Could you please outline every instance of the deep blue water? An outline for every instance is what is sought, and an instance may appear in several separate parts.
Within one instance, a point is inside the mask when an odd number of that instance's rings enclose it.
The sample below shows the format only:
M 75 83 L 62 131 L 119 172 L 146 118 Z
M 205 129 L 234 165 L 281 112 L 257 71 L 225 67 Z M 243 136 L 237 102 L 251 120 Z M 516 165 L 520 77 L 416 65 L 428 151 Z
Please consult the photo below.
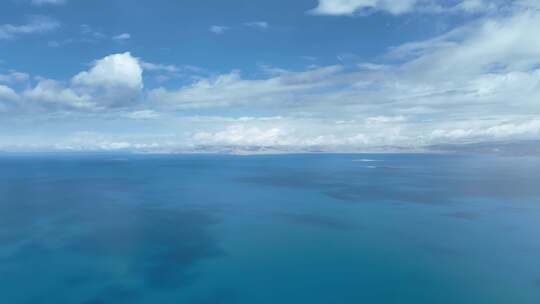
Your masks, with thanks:
M 487 303 L 540 303 L 540 158 L 442 155 L 334 155 L 238 156 L 29 155 L 0 157 L 0 303 L 14 304 L 183 303 L 293 304 L 344 303 Z

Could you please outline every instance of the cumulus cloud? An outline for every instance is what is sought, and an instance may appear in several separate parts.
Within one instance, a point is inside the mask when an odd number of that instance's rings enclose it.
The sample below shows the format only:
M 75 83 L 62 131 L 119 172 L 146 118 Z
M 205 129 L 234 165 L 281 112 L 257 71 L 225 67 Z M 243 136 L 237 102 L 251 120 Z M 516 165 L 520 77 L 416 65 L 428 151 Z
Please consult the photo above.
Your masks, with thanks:
M 103 58 L 95 62 L 93 67 L 88 71 L 84 71 L 73 77 L 72 82 L 77 85 L 83 85 L 93 87 L 116 88 L 126 88 L 135 90 L 139 90 L 143 88 L 142 75 L 142 69 L 137 58 L 135 58 L 128 52 L 125 53 L 110 55 Z
M 4 85 L 0 85 L 0 103 L 5 103 L 14 101 L 18 99 L 19 97 L 17 93 L 12 89 L 11 88 Z
M 41 79 L 35 87 L 26 90 L 21 94 L 27 102 L 27 107 L 42 109 L 54 109 L 52 110 L 63 109 L 90 110 L 96 109 L 97 105 L 90 94 L 79 93 L 71 88 L 66 86 L 62 83 L 54 80 L 45 79 Z
M 76 75 L 69 81 L 60 81 L 38 77 L 37 83 L 24 89 L 20 94 L 23 103 L 21 106 L 26 110 L 74 110 L 93 111 L 132 105 L 141 98 L 143 86 L 142 75 L 143 71 L 138 59 L 128 53 L 110 55 L 94 62 L 91 68 Z M 0 82 L 12 83 L 28 80 L 29 76 L 23 73 L 13 71 L 8 74 L 0 76 Z M 8 90 L 15 92 L 12 88 Z
M 101 110 L 112 107 L 118 107 L 130 105 L 137 101 L 140 97 L 143 86 L 142 69 L 137 59 L 128 53 L 110 55 L 96 61 L 88 71 L 84 71 L 74 76 L 69 83 L 46 79 L 40 79 L 35 87 L 25 90 L 22 95 L 35 107 L 40 108 L 90 110 Z
M 54 19 L 46 16 L 31 16 L 28 23 L 24 24 L 6 24 L 0 25 L 0 39 L 8 39 L 13 38 L 20 35 L 25 35 L 37 33 L 44 33 L 54 31 L 60 27 L 60 23 Z

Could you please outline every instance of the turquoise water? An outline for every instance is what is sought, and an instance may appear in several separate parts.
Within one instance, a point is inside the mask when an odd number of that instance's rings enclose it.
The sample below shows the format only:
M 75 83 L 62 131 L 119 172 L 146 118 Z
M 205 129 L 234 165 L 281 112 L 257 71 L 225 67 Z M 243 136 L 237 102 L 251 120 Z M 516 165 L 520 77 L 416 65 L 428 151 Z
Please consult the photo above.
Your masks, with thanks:
M 540 303 L 540 158 L 430 155 L 372 155 L 194 156 L 72 155 L 8 155 L 0 157 L 0 303 L 79 303 L 86 304 L 109 303 L 273 303 L 476 303 Z

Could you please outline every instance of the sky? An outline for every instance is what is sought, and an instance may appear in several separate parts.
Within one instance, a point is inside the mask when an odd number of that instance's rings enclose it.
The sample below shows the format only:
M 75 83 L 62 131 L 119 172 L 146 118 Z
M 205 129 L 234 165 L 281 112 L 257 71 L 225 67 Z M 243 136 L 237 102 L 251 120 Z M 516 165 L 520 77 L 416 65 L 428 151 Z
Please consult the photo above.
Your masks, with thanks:
M 114 0 L 4 0 L 0 5 L 0 151 L 126 151 L 171 152 L 210 146 L 303 148 L 324 147 L 328 150 L 366 150 L 383 147 L 419 148 L 431 145 L 540 139 L 540 1 L 534 0 L 218 0 L 158 0 L 148 1 Z

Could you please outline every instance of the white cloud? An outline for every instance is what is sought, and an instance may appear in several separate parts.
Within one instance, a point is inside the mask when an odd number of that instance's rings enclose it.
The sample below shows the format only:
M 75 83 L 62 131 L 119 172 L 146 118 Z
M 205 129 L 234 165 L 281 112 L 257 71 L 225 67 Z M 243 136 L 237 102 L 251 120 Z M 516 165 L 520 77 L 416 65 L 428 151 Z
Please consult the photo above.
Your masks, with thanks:
M 255 28 L 264 29 L 268 29 L 269 27 L 269 26 L 268 22 L 262 21 L 255 21 L 253 22 L 247 22 L 243 24 L 245 26 Z
M 61 5 L 67 3 L 67 0 L 31 0 L 31 4 L 39 6 L 44 5 Z
M 183 140 L 191 145 L 262 146 L 310 147 L 315 146 L 328 147 L 329 151 L 343 149 L 343 147 L 358 148 L 382 147 L 386 146 L 421 147 L 426 145 L 444 143 L 459 143 L 506 140 L 537 139 L 540 135 L 540 122 L 539 118 L 525 119 L 521 118 L 512 120 L 505 119 L 465 120 L 453 122 L 443 121 L 430 124 L 416 123 L 408 124 L 406 119 L 395 117 L 384 118 L 380 117 L 372 118 L 378 122 L 373 123 L 371 117 L 363 121 L 351 121 L 344 124 L 330 124 L 328 120 L 314 119 L 301 119 L 290 117 L 284 117 L 277 120 L 231 120 L 223 118 L 215 118 L 208 122 L 212 126 L 204 127 L 210 129 L 192 133 L 187 139 Z M 201 118 L 196 120 L 189 120 L 192 127 L 197 129 L 205 120 Z
M 0 25 L 0 39 L 9 39 L 21 35 L 39 33 L 43 33 L 53 31 L 60 27 L 60 23 L 54 19 L 46 16 L 31 16 L 28 23 L 19 25 L 7 24 Z
M 4 85 L 0 85 L 0 104 L 10 103 L 17 100 L 19 97 L 17 93 L 12 89 Z
M 409 12 L 413 9 L 418 0 L 319 0 L 318 6 L 309 12 L 318 15 L 353 15 L 353 14 L 363 10 L 379 10 L 386 11 L 392 14 L 397 15 Z
M 263 129 L 256 127 L 247 127 L 243 125 L 235 125 L 214 133 L 210 132 L 199 132 L 194 134 L 192 138 L 197 144 L 224 145 L 260 145 L 264 146 L 269 145 L 282 145 L 286 143 L 285 134 L 280 128 L 273 128 Z
M 177 90 L 158 89 L 149 91 L 149 97 L 154 103 L 178 110 L 226 108 L 268 112 L 280 115 L 287 113 L 290 117 L 270 125 L 262 125 L 258 122 L 248 122 L 235 126 L 227 126 L 220 130 L 202 130 L 195 139 L 209 143 L 222 142 L 228 144 L 239 142 L 251 145 L 250 136 L 278 144 L 315 145 L 423 145 L 447 141 L 513 139 L 538 137 L 535 119 L 540 113 L 540 41 L 534 30 L 540 27 L 540 11 L 522 10 L 511 14 L 485 17 L 430 40 L 408 43 L 391 50 L 387 56 L 401 63 L 395 64 L 361 63 L 358 70 L 345 69 L 338 65 L 300 72 L 272 69 L 268 76 L 260 79 L 246 79 L 236 72 L 200 79 Z
M 304 72 L 286 73 L 273 78 L 258 80 L 244 80 L 238 71 L 234 71 L 228 74 L 224 74 L 210 78 L 203 78 L 188 86 L 172 91 L 160 88 L 149 91 L 150 100 L 169 108 L 178 109 L 188 109 L 222 107 L 238 105 L 248 105 L 255 106 L 262 104 L 270 104 L 276 102 L 284 103 L 291 102 L 300 97 L 302 92 L 307 92 L 324 84 L 325 79 L 340 72 L 342 68 L 336 65 Z
M 177 65 L 155 63 L 144 61 L 140 61 L 140 64 L 143 69 L 148 72 L 154 73 L 154 79 L 159 83 L 170 81 L 174 79 L 180 79 L 182 78 L 193 79 L 196 75 L 204 72 L 204 69 L 199 67 L 188 65 L 177 66 Z
M 68 84 L 48 79 L 41 79 L 35 87 L 25 90 L 23 96 L 31 103 L 33 107 L 42 108 L 84 110 L 101 110 L 112 107 L 118 107 L 131 105 L 139 99 L 143 88 L 142 71 L 137 58 L 132 57 L 130 53 L 110 55 L 96 61 L 91 69 L 80 73 L 73 77 Z
M 16 71 L 11 69 L 8 73 L 4 74 L 0 74 L 0 83 L 20 83 L 25 82 L 29 80 L 29 75 L 25 73 Z
M 455 6 L 455 9 L 464 11 L 465 12 L 477 12 L 488 11 L 492 10 L 496 8 L 496 4 L 494 2 L 490 2 L 486 0 L 465 0 Z
M 379 116 L 369 117 L 365 120 L 367 124 L 378 124 L 395 123 L 399 123 L 404 122 L 408 119 L 404 116 L 400 115 L 401 116 Z
M 391 67 L 387 65 L 368 63 L 370 62 L 364 62 L 366 63 L 362 63 L 358 64 L 358 67 L 362 69 L 373 71 L 378 71 L 383 70 L 387 68 L 389 68 Z
M 282 117 L 278 119 L 230 120 L 220 120 L 220 129 L 213 126 L 208 130 L 195 132 L 187 139 L 191 144 L 198 145 L 252 146 L 313 147 L 311 146 L 337 147 L 349 146 L 354 147 L 368 147 L 368 146 L 393 144 L 398 142 L 405 143 L 411 139 L 401 134 L 401 128 L 391 124 L 374 126 L 364 123 L 355 123 L 345 126 L 337 124 L 332 124 L 326 119 L 302 119 L 290 117 Z
M 65 109 L 88 110 L 94 110 L 97 106 L 91 95 L 77 92 L 71 88 L 67 87 L 62 83 L 55 80 L 41 79 L 35 87 L 25 90 L 22 95 L 26 101 L 30 103 L 29 106 L 41 109 Z
M 458 0 L 454 1 L 438 0 L 318 0 L 318 6 L 308 12 L 317 15 L 329 15 L 338 16 L 343 15 L 347 16 L 364 15 L 374 12 L 380 11 L 395 15 L 400 15 L 413 12 L 426 13 L 454 13 L 458 12 L 471 13 L 490 12 L 495 10 L 500 7 L 508 7 L 520 3 L 524 6 L 530 6 L 529 1 L 533 2 L 534 0 L 515 1 L 493 0 Z
M 526 11 L 506 18 L 483 20 L 471 25 L 462 27 L 434 39 L 417 43 L 411 43 L 405 44 L 393 50 L 393 54 L 412 59 L 405 65 L 405 69 L 419 72 L 423 70 L 423 76 L 430 79 L 434 76 L 448 78 L 458 76 L 467 78 L 478 73 L 496 71 L 528 70 L 540 62 L 537 57 L 540 53 L 540 39 L 536 33 L 536 28 L 540 27 L 540 14 L 536 12 L 530 12 Z
M 71 138 L 69 138 L 67 142 L 60 144 L 56 144 L 56 148 L 60 150 L 85 151 L 108 151 L 123 150 L 130 149 L 135 147 L 135 145 L 127 141 L 117 138 L 113 138 L 92 132 L 84 131 L 74 133 Z
M 166 72 L 175 73 L 180 71 L 180 68 L 174 65 L 167 65 L 154 63 L 143 61 L 140 62 L 142 68 L 145 70 L 150 71 L 155 71 Z
M 142 73 L 142 69 L 137 58 L 135 58 L 128 52 L 125 53 L 110 55 L 103 58 L 95 62 L 94 66 L 88 71 L 82 72 L 72 78 L 72 82 L 76 85 L 81 85 L 93 87 L 118 88 L 126 88 L 136 90 L 140 90 L 143 88 Z
M 521 114 L 538 113 L 540 109 L 534 106 L 540 96 L 540 40 L 533 29 L 540 28 L 540 12 L 524 11 L 508 17 L 489 18 L 454 30 L 437 38 L 422 42 L 405 44 L 392 51 L 393 55 L 398 54 L 406 60 L 402 65 L 380 74 L 381 78 L 380 83 L 384 85 L 388 96 L 395 96 L 395 107 L 427 106 L 436 109 L 453 109 L 452 115 L 468 116 L 505 113 Z
M 128 33 L 123 33 L 113 37 L 114 40 L 118 40 L 119 41 L 123 40 L 127 40 L 131 39 L 131 35 Z
M 140 61 L 140 65 L 145 71 L 154 72 L 170 73 L 171 74 L 186 73 L 195 74 L 204 72 L 206 70 L 203 68 L 191 65 L 185 65 L 179 66 L 175 65 L 167 64 L 154 63 L 146 61 Z
M 526 121 L 502 122 L 497 124 L 484 126 L 472 126 L 465 124 L 462 126 L 456 126 L 433 130 L 429 136 L 430 142 L 436 142 L 445 143 L 450 142 L 454 143 L 471 142 L 491 140 L 527 139 L 537 139 L 540 135 L 540 119 L 533 119 Z
M 230 27 L 217 25 L 214 25 L 209 28 L 209 31 L 215 34 L 224 34 L 228 29 L 229 31 Z
M 139 111 L 135 111 L 127 113 L 124 116 L 131 119 L 141 120 L 150 119 L 154 119 L 160 117 L 160 114 L 152 110 L 141 110 Z
M 536 32 L 540 25 L 540 11 L 527 8 L 508 10 L 503 14 L 490 14 L 478 16 L 471 22 L 431 39 L 398 45 L 372 62 L 355 61 L 351 64 L 335 65 L 293 71 L 265 66 L 253 76 L 239 71 L 201 77 L 181 66 L 159 64 L 139 60 L 128 53 L 111 55 L 95 62 L 92 67 L 65 82 L 42 79 L 34 86 L 32 80 L 16 84 L 11 72 L 3 74 L 4 82 L 12 87 L 0 87 L 0 107 L 3 111 L 18 104 L 55 111 L 59 110 L 104 121 L 120 121 L 127 126 L 124 130 L 146 130 L 152 139 L 131 138 L 111 135 L 96 139 L 90 144 L 71 145 L 79 148 L 172 150 L 195 145 L 314 146 L 347 147 L 401 146 L 415 147 L 437 143 L 456 143 L 498 140 L 540 139 L 540 39 Z M 194 76 L 181 79 L 182 85 L 174 86 L 171 80 L 166 87 L 143 91 L 142 70 L 165 75 L 184 73 Z M 154 140 L 160 132 L 175 132 L 174 138 Z M 21 83 L 29 88 L 18 93 L 14 88 L 22 87 Z M 476 4 L 468 4 L 468 10 L 478 10 Z M 240 118 L 232 116 L 241 112 Z M 139 97 L 145 101 L 138 104 Z
M 95 44 L 101 42 L 107 42 L 110 40 L 115 41 L 119 43 L 125 42 L 131 39 L 132 37 L 130 33 L 122 33 L 115 35 L 104 33 L 87 24 L 80 24 L 80 35 L 60 40 L 52 40 L 47 42 L 47 46 L 55 48 L 67 45 L 74 44 L 82 43 L 89 44 Z

